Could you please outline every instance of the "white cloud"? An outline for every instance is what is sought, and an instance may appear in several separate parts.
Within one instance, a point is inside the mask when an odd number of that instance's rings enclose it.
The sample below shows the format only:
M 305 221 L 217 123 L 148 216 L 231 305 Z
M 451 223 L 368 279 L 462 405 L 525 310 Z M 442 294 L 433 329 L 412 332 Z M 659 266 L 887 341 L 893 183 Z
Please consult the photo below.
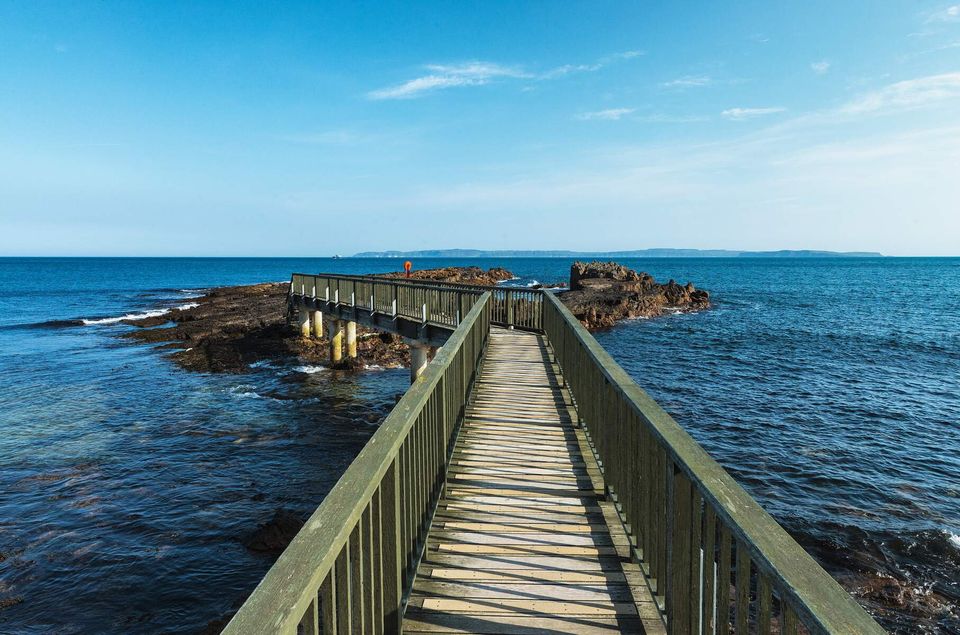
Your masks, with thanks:
M 633 113 L 635 109 L 631 108 L 615 108 L 598 111 L 583 113 L 577 116 L 578 119 L 585 120 L 619 120 L 624 116 Z
M 829 70 L 831 66 L 831 62 L 825 60 L 821 60 L 810 64 L 811 69 L 817 74 L 820 75 L 826 74 Z
M 956 4 L 933 12 L 927 18 L 927 22 L 949 22 L 960 21 L 960 4 Z
M 632 59 L 644 55 L 643 51 L 631 50 L 606 56 L 592 64 L 570 64 L 562 65 L 538 74 L 516 67 L 505 66 L 490 62 L 472 61 L 459 64 L 432 64 L 424 66 L 429 74 L 395 85 L 367 92 L 367 97 L 374 100 L 407 99 L 418 97 L 428 93 L 447 88 L 485 85 L 497 79 L 551 80 L 576 73 L 597 71 L 616 61 Z
M 368 92 L 368 98 L 376 100 L 399 99 L 410 99 L 435 90 L 454 87 L 483 85 L 500 78 L 527 78 L 531 76 L 519 69 L 486 62 L 474 61 L 460 64 L 446 65 L 428 64 L 425 68 L 432 73 L 408 81 L 398 85 Z
M 614 60 L 619 59 L 631 59 L 645 55 L 645 52 L 640 50 L 630 50 L 608 56 L 606 59 Z
M 713 82 L 712 78 L 705 76 L 684 76 L 673 80 L 661 83 L 661 87 L 666 88 L 682 88 L 706 86 Z
M 923 77 L 894 83 L 876 91 L 861 96 L 841 107 L 837 112 L 842 115 L 855 115 L 915 109 L 948 100 L 960 98 L 960 72 Z
M 750 108 L 743 108 L 737 107 L 722 111 L 721 115 L 725 118 L 738 121 L 749 119 L 762 116 L 784 112 L 786 109 L 782 107 Z
M 573 73 L 582 72 L 591 72 L 599 70 L 605 65 L 601 63 L 594 63 L 596 64 L 565 65 L 552 69 L 538 76 L 539 79 L 552 79 Z

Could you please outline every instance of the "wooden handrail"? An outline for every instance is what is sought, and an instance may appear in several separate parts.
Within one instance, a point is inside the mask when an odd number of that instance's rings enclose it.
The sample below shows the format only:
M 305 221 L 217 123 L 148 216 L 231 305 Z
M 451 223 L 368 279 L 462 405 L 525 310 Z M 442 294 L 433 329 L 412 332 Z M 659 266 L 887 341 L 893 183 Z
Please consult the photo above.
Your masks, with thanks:
M 644 392 L 554 295 L 547 293 L 544 308 L 544 328 L 602 468 L 608 493 L 617 503 L 653 591 L 661 600 L 665 621 L 671 633 L 726 633 L 728 624 L 738 633 L 769 633 L 772 620 L 779 620 L 782 633 L 797 633 L 798 623 L 812 633 L 884 633 L 881 627 L 675 420 Z M 736 590 L 734 602 L 727 601 L 731 582 Z
M 490 332 L 490 293 L 483 293 L 432 362 L 395 407 L 224 630 L 224 634 L 305 633 L 400 632 L 404 593 L 409 590 L 446 472 L 448 457 Z

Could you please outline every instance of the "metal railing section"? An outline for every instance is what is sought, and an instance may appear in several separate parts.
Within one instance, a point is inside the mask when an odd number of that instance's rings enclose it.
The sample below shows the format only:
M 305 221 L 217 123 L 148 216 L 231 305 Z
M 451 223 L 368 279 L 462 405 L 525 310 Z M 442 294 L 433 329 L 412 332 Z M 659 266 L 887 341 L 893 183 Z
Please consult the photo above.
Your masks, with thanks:
M 275 633 L 314 635 L 318 633 L 396 633 L 401 631 L 404 595 L 409 591 L 446 475 L 447 464 L 488 337 L 490 326 L 490 293 L 480 293 L 454 333 L 421 376 L 406 393 L 226 627 L 224 633 L 252 635 Z M 365 287 L 351 287 L 357 292 Z

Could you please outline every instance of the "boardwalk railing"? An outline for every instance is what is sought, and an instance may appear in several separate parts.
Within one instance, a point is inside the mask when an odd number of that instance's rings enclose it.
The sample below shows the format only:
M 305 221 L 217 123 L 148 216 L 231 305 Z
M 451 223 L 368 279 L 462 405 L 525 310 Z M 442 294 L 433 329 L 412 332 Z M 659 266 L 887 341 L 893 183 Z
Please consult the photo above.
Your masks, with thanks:
M 770 633 L 773 626 L 780 633 L 884 633 L 881 628 L 706 451 L 636 384 L 553 294 L 544 293 L 543 326 L 602 469 L 605 485 L 627 527 L 671 633 Z
M 439 325 L 455 327 L 481 294 L 487 292 L 491 293 L 491 322 L 496 325 L 535 331 L 543 330 L 541 322 L 543 295 L 539 290 L 504 287 L 489 287 L 465 284 L 388 278 L 377 276 L 356 276 L 336 274 L 293 274 L 290 290 L 292 294 L 368 309 L 372 312 L 405 317 Z
M 413 384 L 227 626 L 224 633 L 237 634 L 397 633 L 401 630 L 403 595 L 409 591 L 447 470 L 447 463 L 489 334 L 491 311 L 490 293 L 483 292 L 476 300 L 423 375 Z M 378 287 L 353 286 L 353 293 L 371 288 L 376 304 Z M 405 298 L 407 287 L 389 282 Z

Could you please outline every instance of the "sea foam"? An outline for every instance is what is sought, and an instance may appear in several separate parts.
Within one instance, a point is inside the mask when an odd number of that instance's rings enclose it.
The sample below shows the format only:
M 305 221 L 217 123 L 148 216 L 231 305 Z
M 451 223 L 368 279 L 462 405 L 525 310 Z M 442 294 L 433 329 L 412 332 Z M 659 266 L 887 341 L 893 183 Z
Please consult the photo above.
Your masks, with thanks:
M 159 309 L 157 310 L 149 311 L 138 313 L 127 314 L 122 316 L 96 319 L 83 319 L 81 320 L 84 325 L 97 325 L 114 324 L 126 320 L 132 320 L 149 318 L 162 316 L 170 312 L 171 309 Z
M 294 371 L 307 374 L 313 374 L 327 370 L 327 368 L 323 366 L 317 365 L 305 365 L 299 366 L 293 368 Z

